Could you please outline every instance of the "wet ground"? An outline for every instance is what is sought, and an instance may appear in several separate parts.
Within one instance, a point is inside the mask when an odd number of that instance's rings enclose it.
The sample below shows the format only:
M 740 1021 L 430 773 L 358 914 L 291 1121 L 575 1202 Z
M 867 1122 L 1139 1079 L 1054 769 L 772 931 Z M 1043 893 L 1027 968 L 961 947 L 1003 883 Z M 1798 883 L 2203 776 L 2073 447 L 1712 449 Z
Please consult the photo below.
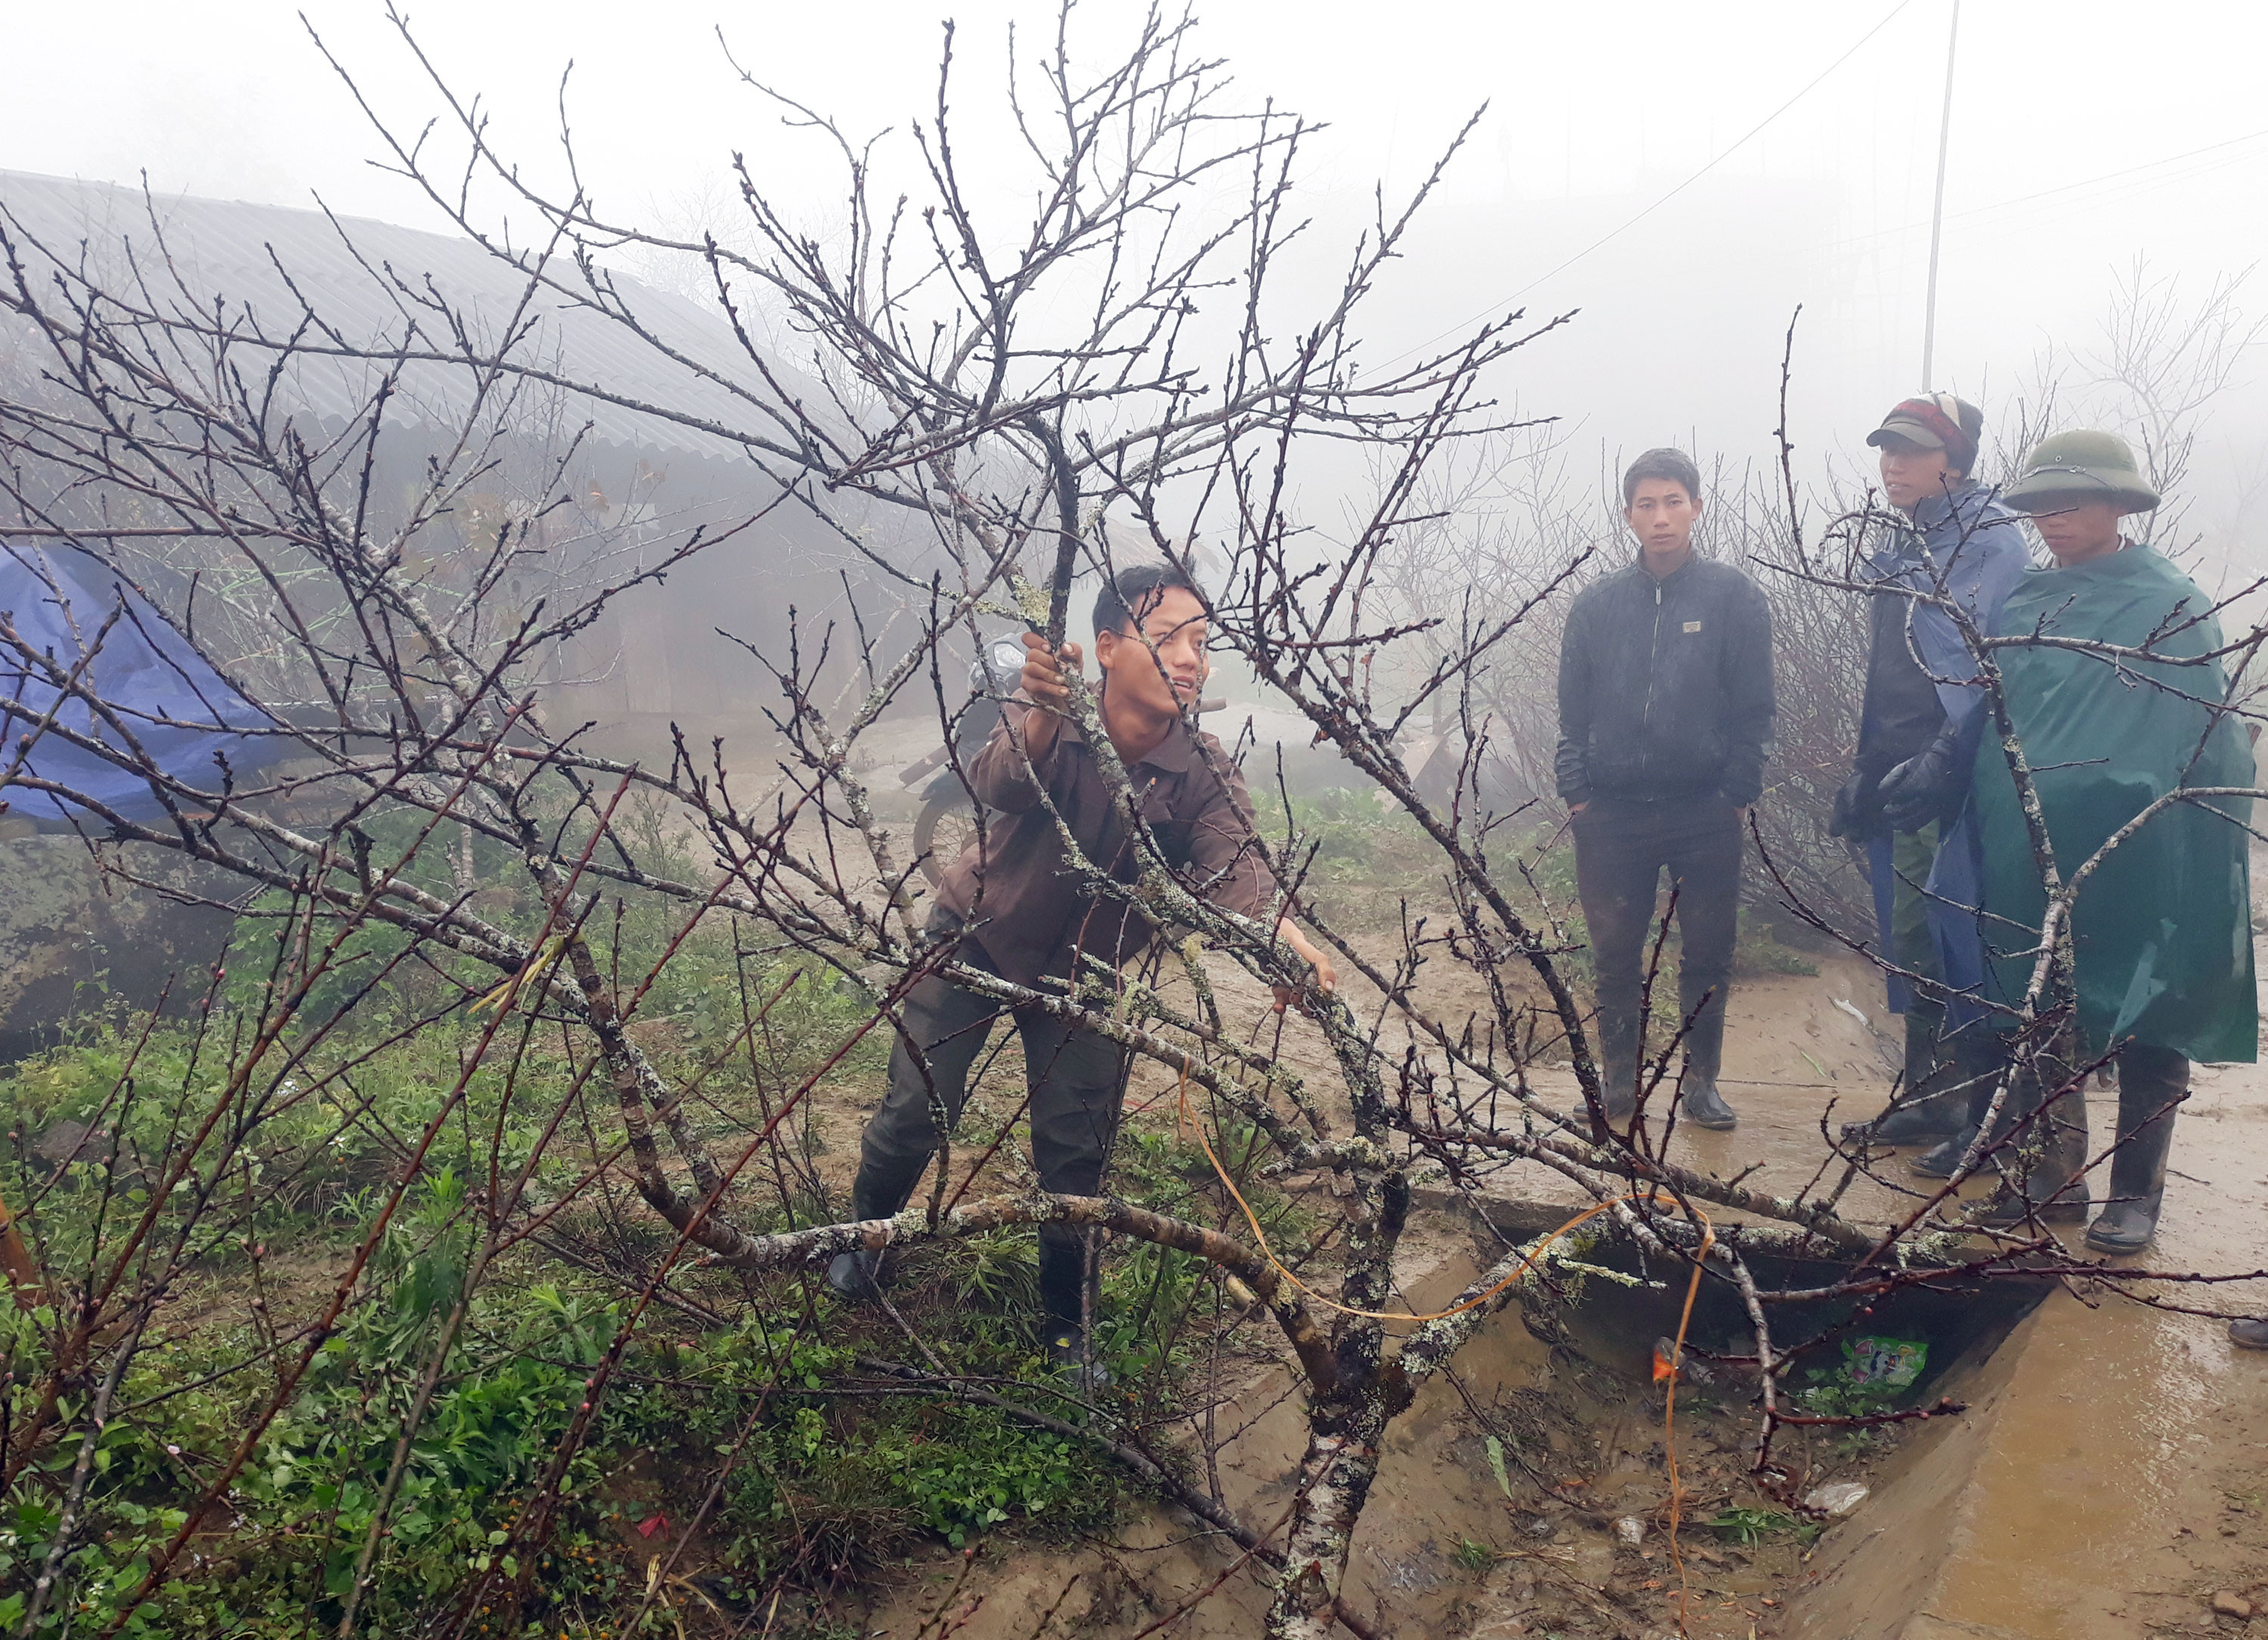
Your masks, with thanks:
M 1860 1512 L 1826 1534 L 1771 1609 L 1727 1591 L 1710 1609 L 1738 1632 L 1829 1637 L 2076 1636 L 2268 1630 L 2268 1355 L 2233 1348 L 2220 1320 L 2055 1290 L 1996 1351 L 1946 1386 L 1971 1409 L 1905 1442 Z M 1674 1146 L 1679 1160 L 1722 1176 L 1755 1167 L 1754 1184 L 1791 1191 L 1815 1177 L 1823 1152 L 1820 1125 L 1872 1115 L 1883 1094 L 1901 1023 L 1884 1010 L 1878 980 L 1859 963 L 1827 963 L 1819 975 L 1755 979 L 1734 994 L 1724 1090 L 1742 1119 L 1730 1134 L 1685 1129 Z M 2200 1066 L 2176 1129 L 2159 1242 L 2139 1264 L 2167 1272 L 2268 1273 L 2268 1071 Z M 2268 1311 L 2268 1279 L 2209 1287 L 2162 1282 L 2153 1290 L 2168 1304 Z M 1542 1169 L 1522 1169 L 1497 1182 L 1493 1193 L 1546 1200 L 1566 1197 L 1570 1187 Z M 1878 1220 L 1903 1209 L 1893 1193 L 1861 1183 L 1844 1202 L 1850 1217 Z M 2090 1097 L 2090 1124 L 2099 1144 L 2114 1130 L 2116 1090 Z M 1546 1632 L 1488 1618 L 1484 1602 L 1469 1633 Z
M 2255 1628 L 2233 1608 L 2260 1607 L 2259 1631 L 2268 1632 L 2268 1355 L 2234 1349 L 2220 1321 L 2110 1299 L 2091 1306 L 2061 1289 L 2027 1319 L 1977 1377 L 1970 1414 L 1901 1456 L 1910 1468 L 1952 1471 L 1920 1477 L 1902 1500 L 1897 1480 L 1820 1547 L 1815 1585 L 1791 1599 L 1789 1633 L 1822 1636 L 2117 1636 Z M 1676 1146 L 1686 1163 L 1721 1173 L 1762 1163 L 1758 1184 L 1792 1188 L 1814 1173 L 1821 1151 L 1819 1116 L 1833 1097 L 1836 1120 L 1871 1114 L 1881 1086 L 1878 1051 L 1896 1028 L 1864 971 L 1830 965 L 1821 976 L 1756 981 L 1734 993 L 1725 1089 L 1742 1119 L 1733 1134 L 1691 1133 Z M 2199 1067 L 2176 1128 L 2158 1244 L 2134 1264 L 2168 1272 L 2268 1273 L 2268 1073 L 2255 1066 Z M 2268 1310 L 2268 1280 L 2224 1286 L 2157 1285 L 2155 1294 L 2169 1304 Z M 2089 1099 L 2098 1149 L 2115 1127 L 2115 1090 Z M 1852 1216 L 1875 1217 L 1890 1204 L 1883 1193 L 1848 1201 Z M 1876 1037 L 1837 1001 L 1867 1014 Z M 1543 1178 L 1506 1187 L 1550 1191 Z
M 1916 1635 L 2112 1636 L 2251 1625 L 2210 1610 L 2217 1592 L 2252 1607 L 2267 1576 L 2268 1356 L 2231 1348 L 2220 1322 L 2113 1301 L 2090 1309 L 2066 1292 L 2052 1295 L 1998 1354 L 1991 1397 L 1974 1414 L 1977 1448 L 1969 1481 L 1944 1524 L 1948 1549 L 1911 1627 L 1888 1632 Z M 2166 1208 L 2150 1268 L 2220 1274 L 2268 1270 L 2268 1082 L 2254 1067 L 2201 1069 L 2176 1131 Z M 2159 1287 L 2168 1302 L 2268 1307 L 2268 1284 L 2251 1282 L 2232 1290 Z M 2090 1112 L 2097 1133 L 2107 1133 L 2114 1111 L 2099 1100 Z
M 2056 1290 L 1985 1360 L 1971 1360 L 1941 1387 L 1970 1409 L 1915 1432 L 1870 1475 L 1874 1494 L 1801 1557 L 1771 1565 L 1702 1537 L 1692 1635 L 1945 1640 L 1951 1636 L 2103 1636 L 2268 1630 L 2268 1358 L 2231 1348 L 2220 1320 Z M 1652 1562 L 1617 1549 L 1594 1523 L 1568 1522 L 1550 1542 L 1504 1541 L 1508 1517 L 1454 1392 L 1446 1387 L 1404 1418 L 1359 1540 L 1351 1582 L 1402 1635 L 1672 1634 L 1661 1614 L 1568 1592 L 1663 1580 Z M 1823 1153 L 1820 1125 L 1872 1115 L 1886 1090 L 1900 1027 L 1862 964 L 1829 961 L 1818 974 L 1742 981 L 1732 999 L 1724 1090 L 1742 1119 L 1733 1134 L 1681 1133 L 1674 1154 L 1691 1166 L 1790 1192 L 1815 1177 Z M 2228 1285 L 2158 1284 L 2163 1304 L 2268 1311 L 2268 1073 L 2249 1067 L 2199 1067 L 2174 1138 L 2169 1189 L 2150 1269 L 2260 1277 Z M 1149 1542 L 1136 1537 L 1101 1560 L 1025 1555 L 998 1569 L 986 1612 L 954 1629 L 973 1640 L 993 1633 L 1135 1632 L 1216 1576 L 1224 1558 L 1162 1515 Z M 1297 1407 L 1255 1385 L 1253 1424 L 1226 1466 L 1231 1502 L 1265 1521 L 1300 1421 Z M 1541 1370 L 1508 1332 L 1468 1363 L 1466 1391 L 1483 1399 Z M 1261 1588 L 1245 1574 L 1221 1588 L 1218 1616 L 1171 1627 L 1179 1635 L 1256 1633 Z M 941 1568 L 880 1602 L 874 1628 L 909 1635 L 934 1610 Z M 1498 1179 L 1491 1193 L 1547 1201 L 1568 1198 L 1565 1181 L 1531 1168 Z M 1845 1216 L 1876 1221 L 1901 1211 L 1894 1193 L 1863 1184 L 1844 1200 Z M 1461 1582 L 1445 1570 L 1461 1541 L 1491 1542 L 1501 1557 Z M 1738 1437 L 1727 1431 L 1695 1449 L 1719 1472 L 1738 1470 Z M 2113 1129 L 2115 1091 L 2089 1100 L 2097 1148 Z M 1603 1438 L 1592 1458 L 1611 1471 L 1617 1449 Z M 1307 1058 L 1296 1028 L 1284 1044 L 1287 1059 Z M 1573 1605 L 1537 1603 L 1555 1587 Z M 1248 987 L 1225 976 L 1225 1001 Z M 1443 1265 L 1412 1287 L 1456 1274 Z

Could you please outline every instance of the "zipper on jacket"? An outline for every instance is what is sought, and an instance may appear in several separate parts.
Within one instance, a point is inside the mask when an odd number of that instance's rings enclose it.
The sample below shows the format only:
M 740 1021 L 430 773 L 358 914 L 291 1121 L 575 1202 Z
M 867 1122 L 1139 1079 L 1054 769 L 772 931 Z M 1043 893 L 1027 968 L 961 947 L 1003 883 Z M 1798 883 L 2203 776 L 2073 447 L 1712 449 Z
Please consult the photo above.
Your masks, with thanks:
M 1648 687 L 1642 715 L 1642 729 L 1647 731 L 1641 736 L 1640 772 L 1642 779 L 1650 760 L 1650 735 L 1651 715 L 1659 676 L 1659 646 L 1663 606 L 1662 582 L 1655 578 L 1653 584 L 1655 609 L 1649 656 Z

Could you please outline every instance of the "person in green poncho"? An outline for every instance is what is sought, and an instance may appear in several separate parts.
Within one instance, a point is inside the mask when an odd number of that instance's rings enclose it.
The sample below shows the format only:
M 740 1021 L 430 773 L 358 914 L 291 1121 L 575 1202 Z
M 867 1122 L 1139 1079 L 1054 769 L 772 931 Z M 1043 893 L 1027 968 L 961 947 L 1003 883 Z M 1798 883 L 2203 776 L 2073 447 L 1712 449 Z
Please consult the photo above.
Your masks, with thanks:
M 2119 1076 L 2118 1144 L 2110 1159 L 2108 1201 L 2086 1234 L 2090 1246 L 2121 1253 L 2146 1247 L 2157 1225 L 2176 1108 L 2187 1096 L 2191 1061 L 2253 1061 L 2257 1037 L 2247 856 L 2249 798 L 2222 795 L 2163 801 L 2175 792 L 2253 786 L 2250 742 L 2231 705 L 2212 601 L 2164 556 L 2122 535 L 2121 519 L 2159 504 L 2124 440 L 2103 432 L 2069 432 L 2042 442 L 2003 499 L 2030 516 L 2055 565 L 2027 572 L 2001 611 L 1995 635 L 2048 640 L 1993 648 L 2003 682 L 2007 722 L 2032 774 L 2060 883 L 2080 882 L 2070 916 L 2078 1023 L 2013 1099 L 2017 1116 L 2058 1090 L 2028 1176 L 2002 1190 L 1976 1217 L 1985 1224 L 2086 1217 L 2089 1206 L 2083 1067 L 2114 1054 Z M 1999 1002 L 2021 1002 L 2031 983 L 2048 899 L 2005 750 L 1989 724 L 1976 748 L 1963 833 L 1942 847 L 1931 883 L 1948 977 Z M 2076 639 L 2146 654 L 2108 654 L 2056 644 Z M 2097 858 L 2105 843 L 2148 811 L 2133 831 Z

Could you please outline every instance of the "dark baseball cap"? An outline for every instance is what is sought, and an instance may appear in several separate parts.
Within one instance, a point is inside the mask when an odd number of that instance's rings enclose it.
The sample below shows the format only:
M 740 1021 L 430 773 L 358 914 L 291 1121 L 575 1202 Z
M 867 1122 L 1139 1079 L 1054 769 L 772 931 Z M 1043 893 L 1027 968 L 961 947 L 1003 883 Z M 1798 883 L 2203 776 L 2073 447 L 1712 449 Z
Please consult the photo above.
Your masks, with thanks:
M 1892 437 L 1926 449 L 1945 449 L 1951 465 L 1966 473 L 1973 466 L 1981 438 L 1983 413 L 1979 408 L 1949 393 L 1930 393 L 1903 400 L 1888 412 L 1879 427 L 1867 436 L 1866 443 L 1878 448 Z

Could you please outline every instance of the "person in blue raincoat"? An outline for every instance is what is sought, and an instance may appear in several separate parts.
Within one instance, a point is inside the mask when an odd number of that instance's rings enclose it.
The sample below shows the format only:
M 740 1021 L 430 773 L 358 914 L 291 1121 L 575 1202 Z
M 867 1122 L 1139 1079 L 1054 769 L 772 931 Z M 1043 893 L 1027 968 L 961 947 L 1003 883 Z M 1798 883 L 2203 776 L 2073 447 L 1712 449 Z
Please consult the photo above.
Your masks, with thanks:
M 138 595 L 99 565 L 76 553 L 0 541 L 0 613 L 9 617 L 22 648 L 0 644 L 0 797 L 11 821 L 44 830 L 107 829 L 109 817 L 141 824 L 172 824 L 163 793 L 170 782 L 214 795 L 259 774 L 298 748 L 271 716 L 251 703 Z M 67 698 L 23 648 L 47 658 L 113 710 L 118 721 L 107 722 L 85 699 Z M 56 786 L 95 806 L 26 783 L 26 778 Z M 114 750 L 111 757 L 67 738 L 67 733 Z
M 2252 1061 L 2257 1040 L 2247 842 L 2254 769 L 2250 743 L 2231 701 L 2213 601 L 2162 554 L 2123 535 L 2122 519 L 2159 504 L 2124 440 L 2105 432 L 2071 432 L 2043 441 L 2005 499 L 2031 516 L 2055 563 L 2028 573 L 2001 610 L 1998 635 L 2051 640 L 1995 647 L 2008 734 L 2029 772 L 2058 880 L 2078 883 L 2069 928 L 2076 1022 L 2011 1092 L 2003 1117 L 2036 1116 L 2027 1146 L 2017 1148 L 1997 1194 L 1975 1217 L 1986 1224 L 2085 1219 L 2090 1208 L 2084 1070 L 2097 1059 L 2114 1058 L 2119 1082 L 2117 1144 L 2109 1166 L 2109 1197 L 2085 1235 L 2091 1247 L 2131 1253 L 2150 1243 L 2160 1216 L 2176 1109 L 2187 1097 L 2191 1061 Z M 2038 971 L 2048 896 L 2007 747 L 1980 724 L 1970 736 L 1968 801 L 1940 851 L 1929 884 L 1955 1009 L 2006 1029 L 2009 1018 L 1977 1004 L 2022 1005 Z
M 1888 1109 L 1869 1121 L 1845 1125 L 1845 1141 L 1881 1145 L 1937 1146 L 1962 1130 L 1978 1053 L 1962 1053 L 1962 1041 L 1947 1034 L 1944 1001 L 1910 984 L 1903 975 L 1941 980 L 1923 891 L 1944 816 L 1926 794 L 1900 793 L 1934 744 L 1959 733 L 1983 704 L 1975 658 L 1949 602 L 1980 632 L 1988 632 L 2029 560 L 2018 516 L 1974 480 L 1983 417 L 1979 407 L 1948 394 L 1933 393 L 1900 402 L 1867 439 L 1878 452 L 1884 499 L 1907 521 L 1885 531 L 1859 570 L 1871 593 L 1871 635 L 1861 720 L 1852 774 L 1837 797 L 1830 831 L 1867 846 L 1879 927 L 1877 949 L 1904 972 L 1889 976 L 1889 1004 L 1905 1019 L 1904 1063 Z M 1928 1171 L 1935 1153 L 1926 1153 L 1915 1164 Z

